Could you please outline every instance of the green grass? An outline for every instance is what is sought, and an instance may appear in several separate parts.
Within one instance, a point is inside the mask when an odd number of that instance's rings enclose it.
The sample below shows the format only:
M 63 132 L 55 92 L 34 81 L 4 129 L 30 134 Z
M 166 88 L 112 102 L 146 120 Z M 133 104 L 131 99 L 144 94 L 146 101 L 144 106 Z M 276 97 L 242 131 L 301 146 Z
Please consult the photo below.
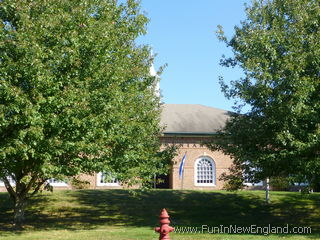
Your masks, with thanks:
M 312 234 L 300 235 L 280 235 L 272 234 L 267 236 L 250 234 L 190 234 L 174 233 L 170 235 L 173 240 L 209 239 L 220 240 L 269 239 L 273 240 L 284 239 L 296 240 L 309 239 L 320 239 L 320 194 L 316 193 L 306 196 L 302 196 L 298 193 L 278 192 L 271 192 L 271 205 L 264 204 L 264 191 L 243 191 L 235 193 L 220 191 L 194 191 L 154 190 L 145 192 L 121 190 L 83 190 L 79 191 L 55 191 L 51 193 L 44 193 L 37 195 L 27 209 L 25 230 L 19 233 L 11 231 L 12 205 L 6 193 L 0 193 L 0 239 L 9 240 L 23 239 L 27 240 L 44 239 L 48 240 L 57 239 L 97 240 L 101 239 L 130 240 L 158 239 L 158 235 L 152 229 L 158 225 L 158 217 L 162 208 L 167 208 L 171 218 L 171 225 L 177 227 L 197 227 L 200 231 L 203 224 L 211 227 L 235 225 L 244 227 L 252 225 L 263 226 L 270 224 L 274 226 L 307 227 L 312 227 Z

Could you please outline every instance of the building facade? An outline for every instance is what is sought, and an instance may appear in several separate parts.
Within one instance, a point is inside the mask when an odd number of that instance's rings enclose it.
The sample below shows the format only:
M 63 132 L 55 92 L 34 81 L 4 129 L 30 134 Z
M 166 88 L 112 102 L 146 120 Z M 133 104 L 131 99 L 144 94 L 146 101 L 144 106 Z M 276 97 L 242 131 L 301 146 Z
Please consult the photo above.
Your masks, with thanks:
M 172 168 L 169 175 L 160 177 L 164 183 L 157 185 L 161 188 L 180 189 L 223 189 L 224 182 L 219 179 L 222 173 L 227 172 L 232 163 L 230 157 L 218 151 L 211 151 L 205 146 L 205 142 L 209 141 L 214 134 L 223 127 L 230 116 L 228 111 L 200 105 L 192 104 L 164 104 L 162 107 L 161 124 L 165 129 L 161 138 L 161 148 L 163 149 L 170 145 L 176 145 L 178 148 L 178 154 L 173 160 Z M 85 188 L 95 189 L 114 188 L 125 188 L 112 176 L 106 177 L 105 173 L 97 173 L 93 175 L 81 175 L 80 179 L 87 182 L 87 186 L 82 186 Z M 75 187 L 70 183 L 62 182 L 50 178 L 49 182 L 54 188 L 63 189 L 71 189 Z M 185 159 L 183 169 L 183 171 L 179 171 L 183 157 Z M 3 182 L 0 182 L 0 192 L 5 190 Z
M 231 158 L 219 151 L 210 151 L 205 145 L 215 133 L 223 127 L 230 116 L 230 112 L 223 110 L 201 105 L 191 104 L 164 104 L 162 112 L 161 123 L 165 128 L 161 141 L 163 149 L 169 145 L 176 145 L 178 148 L 178 154 L 173 160 L 172 168 L 169 179 L 169 188 L 174 189 L 222 189 L 225 183 L 219 179 L 222 173 L 227 172 L 232 163 Z M 185 160 L 183 165 L 183 171 L 180 170 L 181 164 L 183 157 Z

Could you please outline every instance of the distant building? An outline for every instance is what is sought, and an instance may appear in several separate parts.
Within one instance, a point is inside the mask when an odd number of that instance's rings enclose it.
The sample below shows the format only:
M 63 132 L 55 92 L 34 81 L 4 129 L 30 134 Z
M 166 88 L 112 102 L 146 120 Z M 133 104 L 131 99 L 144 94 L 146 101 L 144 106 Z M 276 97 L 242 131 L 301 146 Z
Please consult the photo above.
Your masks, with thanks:
M 160 183 L 155 186 L 159 188 L 182 189 L 222 189 L 224 183 L 218 179 L 223 172 L 227 172 L 232 163 L 230 157 L 218 151 L 211 151 L 202 144 L 223 127 L 230 116 L 230 112 L 223 110 L 196 104 L 164 104 L 162 107 L 161 124 L 165 129 L 161 138 L 161 148 L 163 149 L 168 145 L 176 144 L 179 147 L 178 154 L 173 161 L 172 169 L 169 175 L 165 176 L 158 176 L 157 179 L 161 179 Z M 89 175 L 81 175 L 81 179 L 85 180 L 89 183 L 88 187 L 93 189 L 104 188 L 122 188 L 121 183 L 114 177 L 104 173 L 97 173 L 91 176 Z M 54 178 L 47 181 L 55 188 L 72 188 L 71 184 L 55 180 Z M 179 177 L 179 167 L 184 154 L 185 160 L 183 175 Z M 150 75 L 157 77 L 157 74 L 152 63 L 150 67 Z M 160 87 L 158 81 L 155 87 L 155 94 L 160 97 Z M 5 191 L 4 183 L 0 181 L 0 191 Z M 15 183 L 11 180 L 13 185 Z
M 165 127 L 161 140 L 161 149 L 164 149 L 166 146 L 175 144 L 179 148 L 177 156 L 173 159 L 173 163 L 171 171 L 168 176 L 158 176 L 157 180 L 161 179 L 160 183 L 156 184 L 156 188 L 183 189 L 222 189 L 224 182 L 219 180 L 219 178 L 223 172 L 227 172 L 232 163 L 230 157 L 218 151 L 211 151 L 202 144 L 223 127 L 230 116 L 230 112 L 215 108 L 194 104 L 164 104 L 161 116 L 161 126 Z M 90 188 L 122 188 L 121 184 L 114 178 L 105 178 L 105 174 L 99 173 L 92 176 L 84 176 L 90 183 Z M 183 174 L 180 178 L 179 174 L 179 167 L 184 155 L 186 155 Z
M 218 179 L 223 172 L 227 172 L 232 163 L 230 157 L 218 151 L 210 151 L 203 143 L 205 142 L 219 130 L 223 127 L 230 116 L 230 112 L 215 108 L 194 104 L 164 104 L 161 119 L 161 124 L 166 127 L 161 138 L 162 148 L 170 144 L 176 144 L 179 148 L 179 153 L 173 161 L 173 166 L 169 178 L 167 187 L 173 189 L 221 189 L 224 183 Z M 186 157 L 183 174 L 179 176 L 179 168 L 184 154 Z
M 169 176 L 157 176 L 163 181 L 156 187 L 175 189 L 221 189 L 224 183 L 218 179 L 223 172 L 227 172 L 232 162 L 231 158 L 218 151 L 211 151 L 202 144 L 223 127 L 230 116 L 230 112 L 223 110 L 196 104 L 164 104 L 161 117 L 161 125 L 165 127 L 161 141 L 161 147 L 163 150 L 166 146 L 174 144 L 179 147 L 178 154 L 173 161 L 173 165 Z M 93 189 L 106 188 L 122 188 L 121 184 L 112 176 L 106 177 L 106 174 L 98 173 L 91 176 L 82 174 L 81 178 L 91 183 L 88 187 Z M 50 179 L 49 183 L 56 188 L 71 188 L 71 184 Z M 179 167 L 184 154 L 186 157 L 182 179 L 179 175 Z M 4 191 L 4 184 L 0 181 L 0 189 Z
M 194 104 L 164 104 L 161 116 L 161 126 L 165 127 L 161 140 L 161 149 L 173 144 L 178 147 L 178 154 L 173 160 L 172 168 L 168 176 L 158 176 L 157 180 L 161 179 L 160 183 L 156 184 L 156 188 L 181 189 L 222 189 L 224 184 L 219 178 L 223 172 L 227 172 L 232 163 L 230 157 L 218 151 L 210 151 L 203 143 L 206 141 L 225 125 L 226 121 L 230 116 L 230 112 L 215 108 Z M 105 175 L 99 173 L 94 176 L 87 176 L 86 178 L 90 183 L 91 188 L 121 188 L 121 184 L 114 178 L 105 178 Z M 186 157 L 182 176 L 179 176 L 179 168 L 184 154 Z M 110 179 L 107 181 L 104 179 Z

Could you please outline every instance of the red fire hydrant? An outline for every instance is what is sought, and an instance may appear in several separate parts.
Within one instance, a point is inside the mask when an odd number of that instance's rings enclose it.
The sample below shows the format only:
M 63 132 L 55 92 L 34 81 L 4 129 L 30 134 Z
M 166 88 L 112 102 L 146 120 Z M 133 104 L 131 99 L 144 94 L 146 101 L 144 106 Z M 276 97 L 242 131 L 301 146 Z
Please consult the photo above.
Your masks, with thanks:
M 160 222 L 159 220 L 161 226 L 155 228 L 155 231 L 160 233 L 160 235 L 159 240 L 170 240 L 169 233 L 173 231 L 174 229 L 173 227 L 169 226 L 170 222 L 169 220 L 169 216 L 166 210 L 167 209 L 163 209 L 159 217 Z

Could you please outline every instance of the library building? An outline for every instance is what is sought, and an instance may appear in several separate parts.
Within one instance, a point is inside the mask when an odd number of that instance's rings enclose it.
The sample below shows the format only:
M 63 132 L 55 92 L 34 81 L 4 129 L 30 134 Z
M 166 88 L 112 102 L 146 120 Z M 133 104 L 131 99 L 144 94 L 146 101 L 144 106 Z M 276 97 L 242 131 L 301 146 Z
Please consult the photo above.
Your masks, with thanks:
M 165 127 L 161 140 L 161 147 L 163 150 L 166 146 L 174 144 L 178 147 L 178 155 L 173 159 L 173 163 L 171 171 L 167 176 L 159 176 L 161 182 L 154 186 L 158 188 L 179 189 L 222 189 L 224 183 L 218 179 L 223 172 L 227 172 L 232 163 L 230 157 L 218 151 L 210 151 L 203 143 L 209 139 L 216 131 L 222 128 L 231 114 L 227 111 L 202 105 L 192 104 L 163 104 L 162 108 L 161 125 Z M 102 173 L 97 173 L 91 176 L 85 174 L 80 177 L 90 183 L 89 188 L 93 189 L 106 188 L 123 188 L 116 178 L 107 177 Z M 73 188 L 70 184 L 52 179 L 48 182 L 55 188 Z M 179 173 L 181 161 L 184 161 L 183 166 L 183 171 Z M 3 182 L 0 182 L 0 190 L 5 191 Z

